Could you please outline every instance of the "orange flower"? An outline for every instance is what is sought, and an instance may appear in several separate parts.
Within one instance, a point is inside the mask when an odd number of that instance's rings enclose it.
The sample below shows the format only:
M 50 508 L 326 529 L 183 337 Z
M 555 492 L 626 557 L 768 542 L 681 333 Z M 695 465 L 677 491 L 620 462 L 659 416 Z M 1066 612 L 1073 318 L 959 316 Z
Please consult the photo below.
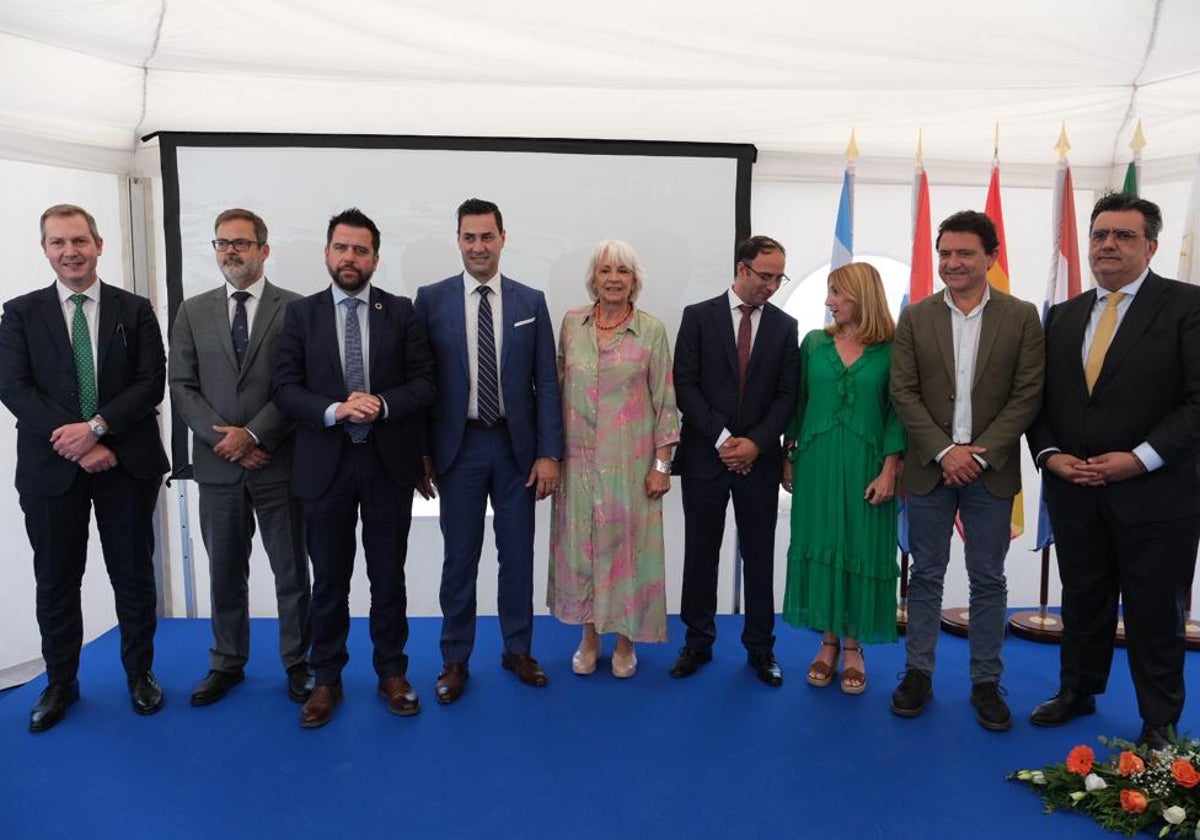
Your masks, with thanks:
M 1067 757 L 1066 764 L 1066 768 L 1069 772 L 1080 775 L 1086 775 L 1091 771 L 1094 761 L 1094 753 L 1092 749 L 1085 745 L 1079 745 L 1072 749 Z
M 1191 788 L 1200 783 L 1200 774 L 1190 762 L 1182 758 L 1178 758 L 1172 762 L 1171 769 L 1173 775 L 1177 783 L 1182 787 L 1187 788 Z
M 1127 777 L 1145 771 L 1145 765 L 1142 759 L 1134 753 L 1128 750 L 1122 752 L 1119 757 L 1118 766 L 1118 771 L 1120 775 Z
M 1120 791 L 1120 801 L 1122 809 L 1128 813 L 1137 814 L 1145 812 L 1148 805 L 1148 801 L 1146 797 L 1142 792 L 1131 789 L 1124 789 Z

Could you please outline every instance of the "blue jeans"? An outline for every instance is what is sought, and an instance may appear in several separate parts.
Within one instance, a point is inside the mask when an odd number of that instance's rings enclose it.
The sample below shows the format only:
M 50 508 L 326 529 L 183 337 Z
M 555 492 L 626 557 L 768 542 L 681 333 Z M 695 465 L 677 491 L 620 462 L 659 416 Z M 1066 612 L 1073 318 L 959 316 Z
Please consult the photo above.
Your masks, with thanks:
M 908 625 L 906 638 L 907 668 L 932 675 L 940 623 L 944 578 L 950 555 L 950 543 L 956 512 L 960 513 L 965 534 L 965 563 L 970 587 L 969 620 L 970 677 L 973 684 L 999 680 L 1003 669 L 1001 651 L 1006 623 L 1006 580 L 1003 566 L 1010 542 L 1012 499 L 993 496 L 979 479 L 957 489 L 941 483 L 927 495 L 907 495 L 912 562 L 908 596 Z

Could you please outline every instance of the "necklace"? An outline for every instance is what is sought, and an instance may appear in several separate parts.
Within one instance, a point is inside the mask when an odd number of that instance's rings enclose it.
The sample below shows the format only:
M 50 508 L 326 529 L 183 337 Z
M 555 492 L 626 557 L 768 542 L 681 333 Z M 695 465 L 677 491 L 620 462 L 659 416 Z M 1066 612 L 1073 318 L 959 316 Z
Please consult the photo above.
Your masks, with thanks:
M 634 308 L 632 302 L 627 301 L 624 313 L 615 321 L 610 324 L 605 324 L 601 321 L 599 302 L 594 307 L 595 316 L 594 319 L 595 325 L 598 330 L 612 330 L 624 323 L 633 313 Z

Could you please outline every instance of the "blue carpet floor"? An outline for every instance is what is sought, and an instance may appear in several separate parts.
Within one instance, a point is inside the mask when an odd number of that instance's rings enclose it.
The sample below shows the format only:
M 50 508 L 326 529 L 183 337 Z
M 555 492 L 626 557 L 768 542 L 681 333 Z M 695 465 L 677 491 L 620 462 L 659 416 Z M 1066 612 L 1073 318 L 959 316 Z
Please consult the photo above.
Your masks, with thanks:
M 410 677 L 422 697 L 422 714 L 408 719 L 391 716 L 375 693 L 365 621 L 354 621 L 343 703 L 330 726 L 308 732 L 297 727 L 299 706 L 288 700 L 274 648 L 274 621 L 254 620 L 247 680 L 216 706 L 191 709 L 187 695 L 207 668 L 208 623 L 200 620 L 163 620 L 158 631 L 156 672 L 168 695 L 160 714 L 140 719 L 129 708 L 114 630 L 87 647 L 81 669 L 82 698 L 57 728 L 35 736 L 27 732 L 27 714 L 45 678 L 0 696 L 0 838 L 520 837 L 524 838 L 753 837 L 1110 837 L 1080 816 L 1042 814 L 1040 799 L 1004 777 L 1008 771 L 1059 760 L 1076 742 L 1096 745 L 1097 734 L 1135 736 L 1139 725 L 1124 654 L 1118 651 L 1111 683 L 1097 714 L 1052 731 L 1031 727 L 1028 711 L 1057 687 L 1057 648 L 1012 638 L 1006 643 L 1006 684 L 1016 720 L 1010 733 L 990 733 L 977 726 L 969 701 L 966 640 L 942 635 L 933 703 L 922 718 L 904 720 L 889 713 L 888 700 L 903 662 L 903 643 L 867 648 L 868 691 L 858 698 L 811 688 L 804 681 L 805 667 L 817 645 L 818 635 L 780 626 L 777 647 L 786 685 L 773 690 L 755 681 L 738 643 L 740 618 L 720 617 L 716 659 L 688 681 L 667 678 L 676 645 L 639 646 L 639 674 L 625 682 L 611 677 L 607 655 L 596 675 L 582 679 L 569 671 L 578 630 L 539 617 L 534 646 L 552 681 L 542 691 L 523 686 L 499 667 L 499 635 L 495 619 L 482 619 L 466 695 L 452 707 L 437 706 L 432 687 L 440 662 L 435 618 L 412 621 Z M 1200 660 L 1189 654 L 1189 683 L 1196 687 Z M 1193 700 L 1184 719 L 1186 729 L 1200 710 Z M 683 637 L 673 618 L 672 639 Z

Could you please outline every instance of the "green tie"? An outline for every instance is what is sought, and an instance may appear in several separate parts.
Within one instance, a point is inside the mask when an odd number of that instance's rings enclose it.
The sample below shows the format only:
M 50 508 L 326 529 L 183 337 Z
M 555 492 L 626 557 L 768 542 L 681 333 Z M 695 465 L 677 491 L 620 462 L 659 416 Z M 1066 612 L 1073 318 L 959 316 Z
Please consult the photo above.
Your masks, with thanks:
M 81 413 L 84 420 L 92 418 L 96 412 L 98 399 L 95 378 L 91 338 L 83 306 L 88 297 L 83 294 L 73 294 L 70 298 L 75 305 L 75 309 L 72 324 L 72 340 L 79 392 L 79 400 Z

